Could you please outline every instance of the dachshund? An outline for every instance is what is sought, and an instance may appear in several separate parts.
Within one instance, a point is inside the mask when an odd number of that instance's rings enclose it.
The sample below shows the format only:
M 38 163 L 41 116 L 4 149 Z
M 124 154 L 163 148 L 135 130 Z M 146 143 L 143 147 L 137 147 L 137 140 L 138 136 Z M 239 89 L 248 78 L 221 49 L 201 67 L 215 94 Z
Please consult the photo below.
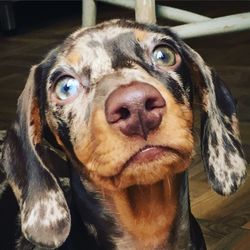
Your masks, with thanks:
M 191 163 L 194 150 L 194 123 L 193 100 L 195 94 L 199 102 L 201 130 L 200 141 L 201 153 L 208 181 L 213 189 L 221 195 L 229 195 L 237 190 L 246 176 L 246 163 L 239 136 L 238 121 L 236 115 L 235 100 L 216 72 L 206 65 L 202 58 L 173 32 L 170 28 L 133 22 L 128 20 L 111 20 L 92 27 L 79 29 L 68 37 L 62 44 L 50 52 L 41 63 L 32 67 L 25 87 L 18 101 L 16 119 L 8 131 L 3 147 L 2 170 L 18 204 L 21 237 L 16 249 L 117 249 L 121 250 L 206 249 L 205 242 L 200 228 L 190 210 L 188 182 L 188 168 Z

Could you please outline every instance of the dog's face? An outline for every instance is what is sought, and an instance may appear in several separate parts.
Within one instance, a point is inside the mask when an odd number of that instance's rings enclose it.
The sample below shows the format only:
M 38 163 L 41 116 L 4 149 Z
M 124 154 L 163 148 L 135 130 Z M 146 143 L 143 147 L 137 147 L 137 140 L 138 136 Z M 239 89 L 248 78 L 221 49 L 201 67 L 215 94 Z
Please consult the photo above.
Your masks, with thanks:
M 87 175 L 97 185 L 105 189 L 118 189 L 137 184 L 151 184 L 160 180 L 166 175 L 173 175 L 186 169 L 190 161 L 193 146 L 192 123 L 193 122 L 190 99 L 191 87 L 191 78 L 187 76 L 188 69 L 182 55 L 178 44 L 171 35 L 152 30 L 147 30 L 142 27 L 114 24 L 109 24 L 100 28 L 81 30 L 71 36 L 58 50 L 54 64 L 50 70 L 46 79 L 46 106 L 45 111 L 47 123 L 60 144 L 69 155 L 74 155 L 81 164 L 83 174 Z
M 136 185 L 151 185 L 169 176 L 173 176 L 186 170 L 190 162 L 193 149 L 193 125 L 192 94 L 195 87 L 201 101 L 202 115 L 201 149 L 205 167 L 210 184 L 218 193 L 228 194 L 237 190 L 245 175 L 245 162 L 239 138 L 235 106 L 230 93 L 216 74 L 209 69 L 198 54 L 191 49 L 167 28 L 162 28 L 118 20 L 104 23 L 92 28 L 82 29 L 73 34 L 60 46 L 49 54 L 41 64 L 32 68 L 27 84 L 18 104 L 18 118 L 10 131 L 5 144 L 3 163 L 10 183 L 20 204 L 23 233 L 29 240 L 46 247 L 59 246 L 68 235 L 70 222 L 68 209 L 61 190 L 55 177 L 44 163 L 43 157 L 39 152 L 39 147 L 42 142 L 44 127 L 48 128 L 71 161 L 76 164 L 80 174 L 89 179 L 98 189 L 117 190 Z M 58 210 L 56 217 L 44 212 L 45 206 L 48 212 L 49 203 Z M 17 155 L 16 161 L 12 164 L 11 154 Z M 47 220 L 40 224 L 41 216 Z M 36 222 L 39 226 L 39 230 L 34 230 Z

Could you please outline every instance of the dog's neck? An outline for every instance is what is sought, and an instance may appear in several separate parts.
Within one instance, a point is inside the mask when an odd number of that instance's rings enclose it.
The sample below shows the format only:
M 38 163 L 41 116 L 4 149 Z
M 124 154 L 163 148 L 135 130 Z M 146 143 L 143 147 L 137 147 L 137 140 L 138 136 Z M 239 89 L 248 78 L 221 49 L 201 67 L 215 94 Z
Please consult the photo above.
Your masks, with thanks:
M 77 195 L 78 210 L 85 211 L 89 209 L 89 214 L 94 213 L 93 216 L 84 217 L 83 220 L 95 227 L 96 235 L 100 231 L 104 241 L 111 239 L 110 243 L 114 249 L 124 250 L 125 249 L 143 250 L 152 249 L 187 249 L 190 244 L 189 203 L 188 191 L 187 174 L 184 173 L 174 178 L 168 179 L 150 186 L 134 186 L 122 191 L 118 191 L 111 194 L 96 192 L 96 197 L 93 199 L 93 189 L 85 179 L 81 181 L 83 189 L 79 193 L 79 184 L 76 188 L 76 180 L 73 181 Z M 90 210 L 95 206 L 95 211 Z M 108 242 L 104 242 L 104 245 L 107 246 Z M 96 219 L 92 221 L 91 217 Z M 87 194 L 91 191 L 91 195 Z M 101 211 L 96 211 L 98 209 Z
M 176 229 L 176 224 L 179 217 L 184 218 L 180 212 L 183 208 L 180 207 L 179 197 L 183 202 L 183 197 L 180 197 L 181 193 L 181 186 L 183 183 L 183 175 L 179 175 L 172 177 L 167 177 L 163 180 L 152 185 L 134 186 L 109 194 L 104 198 L 110 209 L 114 215 L 117 223 L 127 237 L 124 243 L 124 239 L 117 239 L 116 244 L 119 245 L 117 249 L 123 249 L 123 245 L 132 245 L 131 249 L 168 249 L 176 234 L 171 233 Z M 178 226 L 178 232 L 180 232 L 180 228 Z M 188 217 L 187 219 L 186 225 L 188 222 Z M 184 226 L 185 222 L 181 224 Z M 128 237 L 129 234 L 132 237 Z

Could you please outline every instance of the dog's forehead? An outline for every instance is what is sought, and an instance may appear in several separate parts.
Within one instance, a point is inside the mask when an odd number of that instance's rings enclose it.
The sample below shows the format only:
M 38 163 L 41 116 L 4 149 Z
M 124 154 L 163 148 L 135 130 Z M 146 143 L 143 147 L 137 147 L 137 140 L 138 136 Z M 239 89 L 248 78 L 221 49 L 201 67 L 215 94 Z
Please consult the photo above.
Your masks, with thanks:
M 65 42 L 62 46 L 60 60 L 67 64 L 80 66 L 87 65 L 91 65 L 97 61 L 108 66 L 110 65 L 110 49 L 114 53 L 116 53 L 118 48 L 120 50 L 124 50 L 124 54 L 128 54 L 135 49 L 134 43 L 139 43 L 143 47 L 150 47 L 150 45 L 161 39 L 170 40 L 174 40 L 171 36 L 166 34 L 160 29 L 153 26 L 142 25 L 138 25 L 132 22 L 128 25 L 123 26 L 119 23 L 108 22 L 108 24 L 93 26 L 95 27 L 81 29 L 72 34 Z
M 151 26 L 144 24 L 139 25 L 133 22 L 125 23 L 118 22 L 112 22 L 103 23 L 103 24 L 88 28 L 83 28 L 77 31 L 71 35 L 65 44 L 68 52 L 72 47 L 82 44 L 87 45 L 90 47 L 94 47 L 104 43 L 107 41 L 112 40 L 118 39 L 122 36 L 124 38 L 131 39 L 135 39 L 138 41 L 144 41 L 154 37 L 155 39 L 163 37 L 165 34 L 166 29 L 162 29 L 157 26 Z M 167 35 L 170 40 L 171 38 L 171 32 Z

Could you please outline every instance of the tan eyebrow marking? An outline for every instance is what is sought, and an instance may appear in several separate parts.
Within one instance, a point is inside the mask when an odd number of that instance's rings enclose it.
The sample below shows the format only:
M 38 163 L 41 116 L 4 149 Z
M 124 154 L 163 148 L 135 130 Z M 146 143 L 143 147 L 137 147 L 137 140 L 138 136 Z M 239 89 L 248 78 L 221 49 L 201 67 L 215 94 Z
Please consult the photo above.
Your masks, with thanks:
M 70 63 L 68 64 L 72 64 L 74 65 L 79 63 L 81 58 L 80 53 L 77 53 L 77 52 L 73 50 L 73 51 L 69 53 L 66 57 L 66 60 Z
M 146 31 L 136 29 L 135 31 L 134 29 L 134 32 L 136 40 L 140 42 L 141 41 L 145 40 L 147 36 L 147 32 L 144 32 Z

